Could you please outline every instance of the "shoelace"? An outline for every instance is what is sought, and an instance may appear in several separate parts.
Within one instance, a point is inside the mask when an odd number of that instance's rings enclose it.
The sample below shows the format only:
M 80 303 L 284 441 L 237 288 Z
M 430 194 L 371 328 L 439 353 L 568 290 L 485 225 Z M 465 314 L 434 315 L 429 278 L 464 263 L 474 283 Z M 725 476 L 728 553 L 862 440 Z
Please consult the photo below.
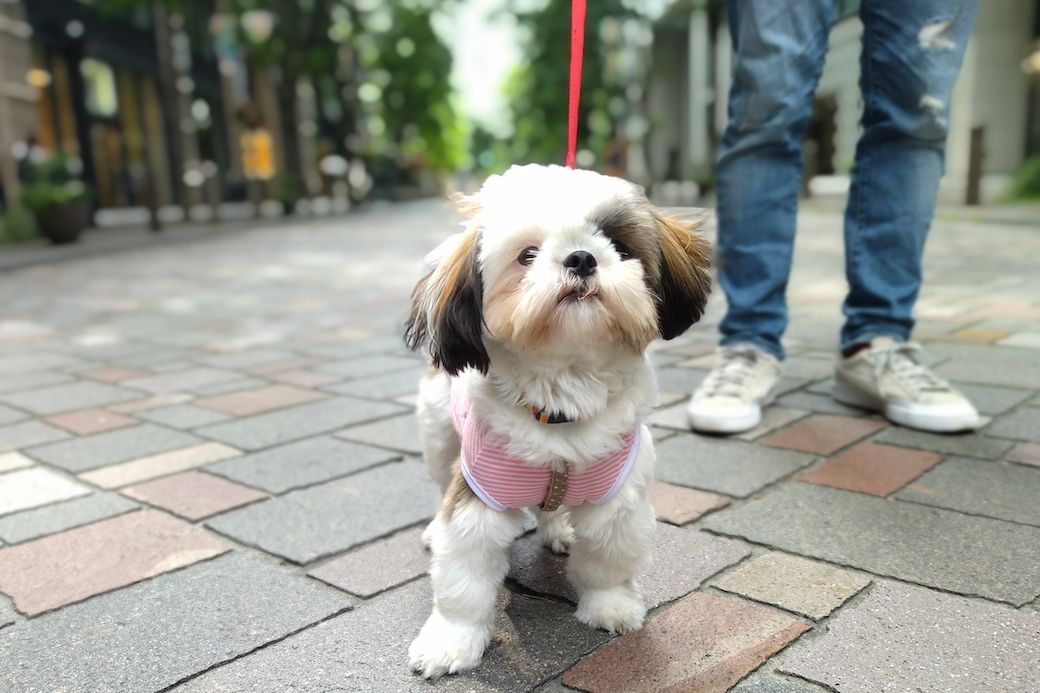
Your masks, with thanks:
M 923 355 L 922 347 L 916 343 L 907 342 L 885 347 L 875 347 L 870 350 L 875 359 L 875 375 L 878 379 L 887 371 L 891 373 L 902 382 L 918 391 L 950 391 L 950 385 L 919 361 Z
M 706 396 L 724 395 L 741 396 L 743 390 L 758 364 L 759 352 L 753 348 L 730 347 L 722 352 L 720 365 L 712 370 L 705 382 Z

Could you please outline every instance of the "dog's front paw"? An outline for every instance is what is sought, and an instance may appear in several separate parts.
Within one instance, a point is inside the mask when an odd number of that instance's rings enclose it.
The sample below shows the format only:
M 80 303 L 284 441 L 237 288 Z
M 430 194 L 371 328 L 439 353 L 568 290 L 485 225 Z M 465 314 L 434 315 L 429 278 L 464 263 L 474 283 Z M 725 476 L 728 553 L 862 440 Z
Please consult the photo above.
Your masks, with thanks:
M 409 646 L 410 669 L 428 679 L 436 679 L 445 674 L 453 674 L 475 668 L 479 664 L 484 650 L 490 638 L 490 628 L 469 624 L 448 621 L 435 611 L 428 619 L 417 638 Z
M 640 629 L 647 609 L 638 590 L 625 586 L 603 590 L 587 590 L 580 596 L 576 613 L 578 620 L 592 627 L 615 633 L 625 633 Z
M 543 519 L 539 523 L 537 532 L 543 545 L 556 555 L 563 555 L 567 554 L 575 540 L 575 532 L 566 519 L 547 521 Z

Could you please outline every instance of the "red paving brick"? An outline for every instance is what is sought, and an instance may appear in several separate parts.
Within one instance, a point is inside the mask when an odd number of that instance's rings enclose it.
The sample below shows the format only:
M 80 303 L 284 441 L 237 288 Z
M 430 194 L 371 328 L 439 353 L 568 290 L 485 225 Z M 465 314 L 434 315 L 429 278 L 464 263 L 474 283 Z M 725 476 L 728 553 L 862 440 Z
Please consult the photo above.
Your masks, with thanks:
M 662 482 L 657 480 L 650 488 L 649 497 L 658 519 L 677 525 L 683 525 L 696 519 L 711 511 L 724 507 L 729 504 L 729 500 L 715 494 Z
M 213 557 L 229 550 L 229 546 L 197 528 L 158 511 L 145 510 L 127 514 L 8 548 L 0 549 L 0 591 L 10 596 L 19 611 L 30 616 L 69 604 Z
M 266 387 L 207 398 L 196 399 L 193 404 L 236 416 L 246 416 L 313 401 L 327 397 L 323 393 L 282 385 Z
M 697 592 L 679 601 L 655 617 L 640 630 L 626 635 L 608 644 L 577 664 L 562 677 L 565 685 L 587 691 L 623 691 L 635 693 L 666 691 L 722 692 L 727 690 L 747 674 L 808 629 L 807 624 L 779 611 L 739 599 Z
M 822 414 L 810 417 L 788 428 L 773 434 L 758 442 L 765 445 L 823 455 L 828 455 L 885 427 L 885 422 L 868 419 Z
M 65 429 L 79 435 L 87 435 L 112 430 L 129 426 L 139 423 L 137 420 L 120 414 L 101 409 L 84 409 L 51 416 L 44 419 L 48 423 Z
M 403 531 L 386 539 L 374 543 L 329 562 L 310 572 L 310 575 L 336 587 L 366 598 L 403 583 L 427 572 L 431 555 L 422 546 L 421 537 L 423 526 Z
M 206 473 L 191 471 L 144 483 L 124 489 L 122 493 L 131 497 L 168 510 L 189 520 L 197 520 L 266 498 L 268 494 Z
M 886 496 L 901 488 L 940 462 L 942 457 L 936 453 L 866 442 L 858 445 L 801 476 L 802 481 L 880 496 Z
M 1006 459 L 1013 462 L 1040 467 L 1040 444 L 1032 443 L 1019 443 L 1011 450 L 1006 455 Z
M 289 370 L 268 374 L 265 376 L 271 380 L 290 385 L 307 388 L 312 387 L 316 387 L 333 383 L 343 379 L 337 375 L 306 370 Z

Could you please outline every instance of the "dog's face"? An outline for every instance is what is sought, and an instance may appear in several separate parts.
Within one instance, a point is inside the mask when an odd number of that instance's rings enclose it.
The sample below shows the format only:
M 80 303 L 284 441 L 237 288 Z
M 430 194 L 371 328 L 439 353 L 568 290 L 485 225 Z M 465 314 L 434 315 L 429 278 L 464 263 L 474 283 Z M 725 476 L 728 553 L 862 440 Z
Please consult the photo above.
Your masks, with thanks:
M 708 244 L 684 224 L 664 216 L 650 204 L 639 188 L 623 180 L 586 171 L 533 165 L 512 168 L 503 175 L 489 178 L 478 194 L 461 200 L 460 209 L 470 219 L 466 230 L 434 251 L 438 264 L 416 287 L 406 337 L 413 349 L 427 343 L 435 363 L 454 375 L 470 366 L 486 372 L 489 366 L 487 341 L 521 354 L 574 356 L 617 347 L 639 353 L 658 335 L 668 340 L 682 333 L 702 315 L 710 285 Z

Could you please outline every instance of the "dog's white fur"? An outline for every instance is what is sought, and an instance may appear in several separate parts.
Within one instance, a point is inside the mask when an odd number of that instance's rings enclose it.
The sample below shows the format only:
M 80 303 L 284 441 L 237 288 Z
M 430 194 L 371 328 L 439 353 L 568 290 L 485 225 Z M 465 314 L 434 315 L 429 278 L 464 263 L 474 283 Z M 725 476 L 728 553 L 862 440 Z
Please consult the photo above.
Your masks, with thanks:
M 653 238 L 638 257 L 625 257 L 594 220 L 599 213 L 652 236 L 659 220 L 639 189 L 623 180 L 559 167 L 524 166 L 488 180 L 470 204 L 472 215 L 466 230 L 431 253 L 432 274 L 417 287 L 412 317 L 424 326 L 412 343 L 430 346 L 434 362 L 451 370 L 452 353 L 437 352 L 437 344 L 456 343 L 439 332 L 438 317 L 445 309 L 445 294 L 460 281 L 457 263 L 469 242 L 479 273 L 480 295 L 481 344 L 486 352 L 486 374 L 472 362 L 456 378 L 485 427 L 508 435 L 508 453 L 537 466 L 582 468 L 620 448 L 623 437 L 641 426 L 641 446 L 631 473 L 618 492 L 607 502 L 537 513 L 542 543 L 556 553 L 570 552 L 568 575 L 579 595 L 576 618 L 594 627 L 621 633 L 640 628 L 646 611 L 635 577 L 648 562 L 655 520 L 647 495 L 656 458 L 649 429 L 643 424 L 656 402 L 656 380 L 643 350 L 659 331 L 660 292 L 655 289 L 663 251 Z M 492 635 L 497 591 L 508 570 L 509 546 L 522 529 L 524 510 L 494 511 L 471 493 L 451 491 L 461 447 L 451 417 L 451 381 L 444 368 L 434 368 L 421 380 L 418 407 L 423 451 L 431 474 L 446 495 L 444 505 L 424 535 L 432 551 L 433 612 L 409 649 L 411 668 L 429 678 L 476 667 Z M 565 258 L 576 249 L 593 253 L 597 272 L 584 283 L 562 266 Z M 537 422 L 521 400 L 566 414 L 573 423 L 548 425 Z M 529 266 L 517 258 L 530 245 L 539 249 Z M 700 280 L 708 268 L 696 267 Z

